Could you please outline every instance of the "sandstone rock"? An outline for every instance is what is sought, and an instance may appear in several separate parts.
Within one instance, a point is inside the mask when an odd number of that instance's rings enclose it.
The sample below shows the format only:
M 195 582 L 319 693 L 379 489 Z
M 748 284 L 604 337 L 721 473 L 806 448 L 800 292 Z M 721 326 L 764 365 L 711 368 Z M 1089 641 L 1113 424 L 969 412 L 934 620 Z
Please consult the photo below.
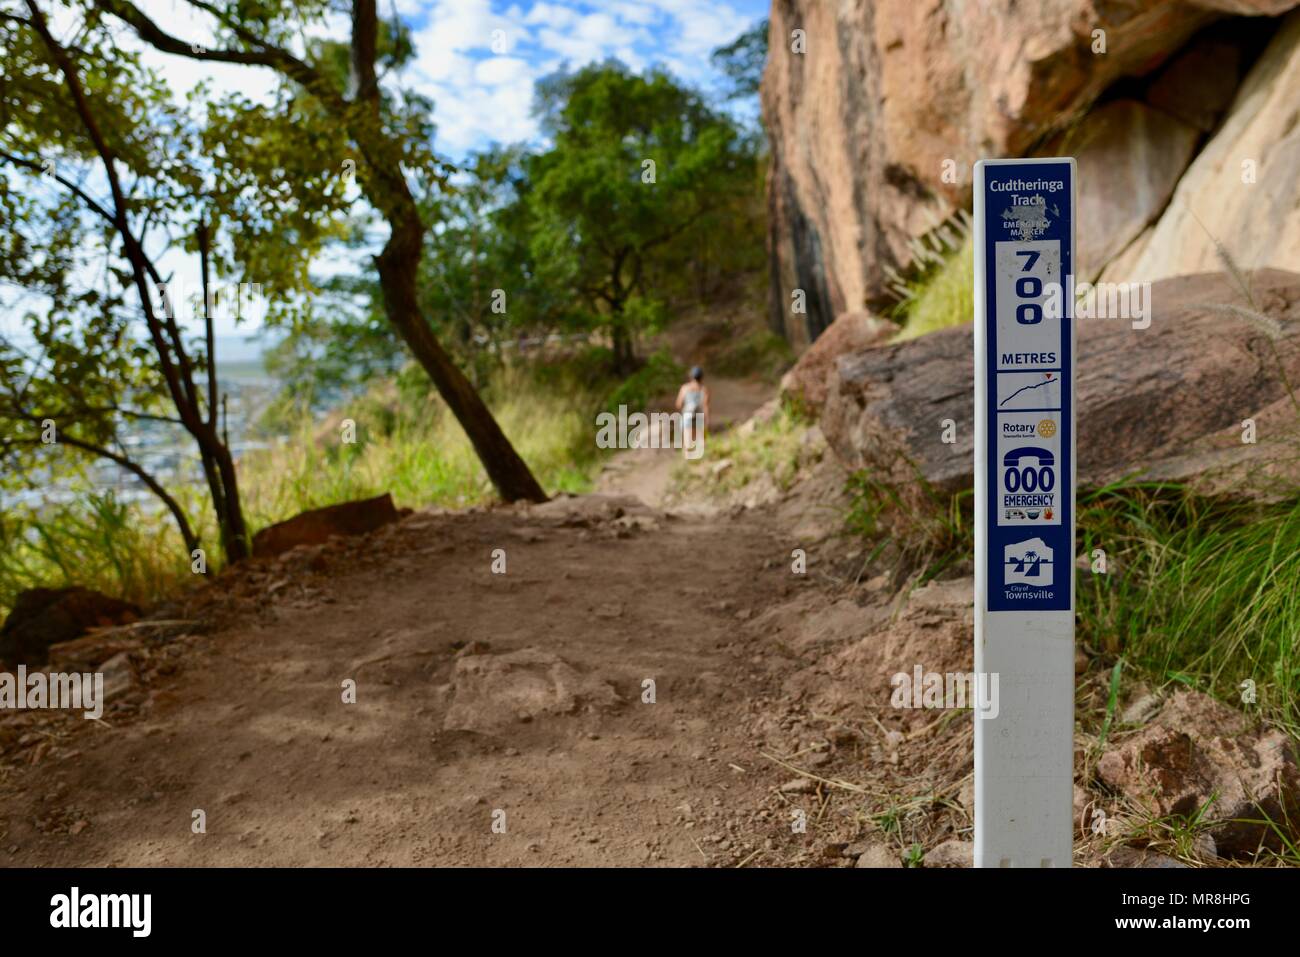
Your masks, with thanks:
M 1217 239 L 1243 270 L 1272 266 L 1295 269 L 1300 258 L 1300 128 L 1296 124 L 1296 103 L 1300 101 L 1300 12 L 1290 15 L 1244 81 L 1220 130 L 1203 148 L 1180 181 L 1166 213 L 1160 219 L 1144 251 L 1127 275 L 1106 272 L 1117 280 L 1151 280 L 1219 268 L 1214 243 Z
M 1243 714 L 1203 694 L 1184 690 L 1176 693 L 1149 726 L 1111 748 L 1097 762 L 1099 780 L 1160 815 L 1191 815 L 1210 802 L 1206 818 L 1217 822 L 1209 831 L 1221 856 L 1249 856 L 1261 846 L 1279 848 L 1280 838 L 1264 824 L 1250 822 L 1271 819 L 1295 840 L 1300 833 L 1300 775 L 1295 742 L 1279 729 L 1253 729 Z
M 827 327 L 834 315 L 871 304 L 884 292 L 884 266 L 904 264 L 911 258 L 909 243 L 969 201 L 973 163 L 981 157 L 1026 155 L 1052 133 L 1066 128 L 1121 77 L 1151 75 L 1202 27 L 1225 15 L 1278 15 L 1296 6 L 1295 0 L 1135 0 L 1117 5 L 1089 0 L 1043 0 L 1028 17 L 1020 4 L 939 0 L 925 5 L 903 0 L 835 4 L 817 0 L 775 0 L 770 17 L 769 54 L 762 87 L 762 110 L 771 148 L 768 186 L 771 320 L 800 349 Z M 804 290 L 807 315 L 792 312 L 792 292 Z M 1094 30 L 1105 31 L 1106 53 L 1093 53 Z M 1290 111 L 1280 106 L 1272 110 L 1273 123 L 1285 123 Z M 1083 192 L 1111 188 L 1104 182 L 1082 182 Z M 1281 177 L 1278 191 L 1290 203 L 1291 185 Z M 795 28 L 804 31 L 802 50 L 791 39 Z M 1279 159 L 1274 175 L 1286 177 Z
M 955 838 L 943 842 L 925 853 L 922 862 L 924 867 L 935 868 L 973 867 L 973 844 Z
M 389 493 L 372 498 L 342 503 L 304 512 L 290 519 L 269 526 L 254 534 L 253 551 L 256 557 L 276 555 L 299 546 L 322 544 L 334 536 L 351 536 L 365 534 L 397 520 L 400 516 Z
M 1122 846 L 1114 849 L 1103 861 L 1103 866 L 1111 868 L 1156 868 L 1173 869 L 1186 868 L 1188 865 L 1153 850 Z
M 98 669 L 103 675 L 103 695 L 105 703 L 114 701 L 141 687 L 134 667 L 127 652 L 122 652 L 101 663 Z
M 46 663 L 50 646 L 76 639 L 92 628 L 123 624 L 137 620 L 141 612 L 138 606 L 80 586 L 56 589 L 36 588 L 22 592 L 17 596 L 13 608 L 0 629 L 0 660 L 11 664 L 42 665 Z
M 1267 269 L 1252 275 L 1253 287 L 1265 313 L 1282 323 L 1283 337 L 1274 344 L 1249 323 L 1206 307 L 1241 299 L 1225 274 L 1205 274 L 1162 281 L 1151 286 L 1151 327 L 1139 330 L 1123 319 L 1082 319 L 1078 321 L 1077 391 L 1079 488 L 1093 488 L 1129 476 L 1189 483 L 1207 493 L 1262 497 L 1284 492 L 1300 475 L 1295 442 L 1295 417 L 1271 350 L 1275 346 L 1291 382 L 1300 380 L 1300 275 Z M 820 425 L 828 443 L 849 468 L 864 468 L 915 501 L 923 494 L 918 477 L 939 493 L 956 492 L 973 484 L 972 328 L 964 326 L 840 358 Z M 1258 443 L 1241 442 L 1241 421 L 1249 416 L 1274 425 L 1260 428 Z M 956 423 L 956 443 L 944 444 L 942 422 L 950 418 Z
M 451 679 L 451 702 L 444 719 L 445 730 L 467 730 L 495 734 L 507 732 L 522 721 L 529 721 L 543 716 L 572 714 L 582 709 L 603 709 L 617 707 L 623 701 L 610 684 L 593 676 L 582 674 L 556 655 L 532 647 L 504 654 L 474 654 L 456 659 Z
M 1211 28 L 1170 61 L 1153 80 L 1148 87 L 1144 98 L 1151 106 L 1204 132 L 1212 131 L 1228 108 L 1240 83 L 1243 56 L 1240 42 L 1222 36 L 1216 28 Z
M 527 505 L 527 511 L 529 515 L 566 527 L 592 527 L 612 522 L 626 515 L 648 515 L 651 511 L 635 496 L 597 493 L 579 496 L 558 495 L 544 503 Z
M 840 315 L 816 340 L 781 381 L 781 392 L 800 401 L 808 410 L 815 413 L 820 411 L 826 400 L 828 378 L 832 371 L 836 360 L 842 354 L 859 351 L 884 341 L 898 330 L 895 324 L 864 311 L 855 311 Z
M 140 637 L 121 633 L 109 632 L 105 634 L 92 634 L 70 641 L 51 645 L 47 651 L 50 670 L 64 672 L 75 672 L 88 671 L 118 654 L 135 650 L 143 644 Z
M 902 868 L 902 863 L 897 852 L 887 846 L 879 844 L 871 844 L 857 856 L 856 868 Z
M 1096 278 L 1102 268 L 1128 247 L 1165 208 L 1192 156 L 1200 133 L 1194 126 L 1133 100 L 1115 100 L 1093 111 L 1058 145 L 1048 147 L 1044 152 L 1077 156 L 1080 191 L 1078 206 L 1078 276 L 1088 279 Z

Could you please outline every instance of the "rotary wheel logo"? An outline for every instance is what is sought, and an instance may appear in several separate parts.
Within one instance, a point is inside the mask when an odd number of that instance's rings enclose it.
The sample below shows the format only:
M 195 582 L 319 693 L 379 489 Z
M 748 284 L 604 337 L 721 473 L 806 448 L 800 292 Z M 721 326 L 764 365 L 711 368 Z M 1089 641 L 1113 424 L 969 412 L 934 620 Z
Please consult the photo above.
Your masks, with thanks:
M 1044 419 L 1039 422 L 1037 428 L 1037 434 L 1042 437 L 1047 438 L 1053 437 L 1057 432 L 1057 426 L 1054 420 L 1048 419 Z

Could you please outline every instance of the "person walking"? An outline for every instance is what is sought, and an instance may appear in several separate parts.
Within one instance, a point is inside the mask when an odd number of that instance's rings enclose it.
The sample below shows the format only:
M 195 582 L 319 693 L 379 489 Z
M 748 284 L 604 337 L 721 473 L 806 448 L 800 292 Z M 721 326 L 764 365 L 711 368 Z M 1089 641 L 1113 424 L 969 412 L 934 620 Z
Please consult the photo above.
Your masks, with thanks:
M 699 365 L 690 369 L 690 380 L 682 385 L 677 396 L 676 407 L 681 414 L 684 433 L 685 448 L 690 449 L 703 439 L 709 422 L 709 390 L 703 385 L 704 371 Z

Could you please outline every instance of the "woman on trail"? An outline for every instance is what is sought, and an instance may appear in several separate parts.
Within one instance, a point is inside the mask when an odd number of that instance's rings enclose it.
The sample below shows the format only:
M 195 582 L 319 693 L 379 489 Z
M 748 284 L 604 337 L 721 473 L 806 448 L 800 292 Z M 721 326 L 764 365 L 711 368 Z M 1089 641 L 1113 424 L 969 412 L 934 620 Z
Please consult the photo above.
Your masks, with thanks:
M 696 366 L 690 370 L 690 381 L 682 385 L 676 398 L 676 408 L 682 415 L 685 447 L 689 449 L 704 438 L 709 418 L 709 391 L 702 383 L 704 373 L 702 367 Z

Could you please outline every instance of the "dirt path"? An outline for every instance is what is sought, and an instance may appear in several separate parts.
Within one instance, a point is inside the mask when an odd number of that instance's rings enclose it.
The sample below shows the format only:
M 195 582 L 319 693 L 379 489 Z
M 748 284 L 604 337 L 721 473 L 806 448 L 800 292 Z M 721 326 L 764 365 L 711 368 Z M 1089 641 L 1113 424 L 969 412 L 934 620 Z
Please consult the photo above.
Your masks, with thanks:
M 784 548 L 759 521 L 676 519 L 635 505 L 591 497 L 536 508 L 450 514 L 418 513 L 363 540 L 343 541 L 283 564 L 251 568 L 221 584 L 227 625 L 209 634 L 180 639 L 154 652 L 171 662 L 109 708 L 104 724 L 68 719 L 0 778 L 0 862 L 12 865 L 299 865 L 704 864 L 750 853 L 705 830 L 753 815 L 773 781 L 743 728 L 754 698 L 774 681 L 773 666 L 739 625 L 766 601 L 799 588 L 779 560 Z M 492 574 L 493 549 L 505 549 L 506 574 Z M 356 680 L 356 704 L 342 703 L 342 682 Z M 206 834 L 191 833 L 195 810 L 206 812 Z M 654 680 L 655 703 L 642 703 L 645 679 Z
M 597 490 L 601 493 L 630 495 L 653 507 L 661 507 L 670 486 L 673 466 L 681 459 L 671 454 L 663 454 L 663 450 L 646 448 L 625 451 L 613 457 L 597 481 Z M 708 377 L 707 382 L 710 390 L 712 434 L 721 433 L 741 423 L 771 397 L 771 387 L 755 380 L 721 377 Z M 652 406 L 652 411 L 673 411 L 674 396 L 663 396 L 658 403 Z

